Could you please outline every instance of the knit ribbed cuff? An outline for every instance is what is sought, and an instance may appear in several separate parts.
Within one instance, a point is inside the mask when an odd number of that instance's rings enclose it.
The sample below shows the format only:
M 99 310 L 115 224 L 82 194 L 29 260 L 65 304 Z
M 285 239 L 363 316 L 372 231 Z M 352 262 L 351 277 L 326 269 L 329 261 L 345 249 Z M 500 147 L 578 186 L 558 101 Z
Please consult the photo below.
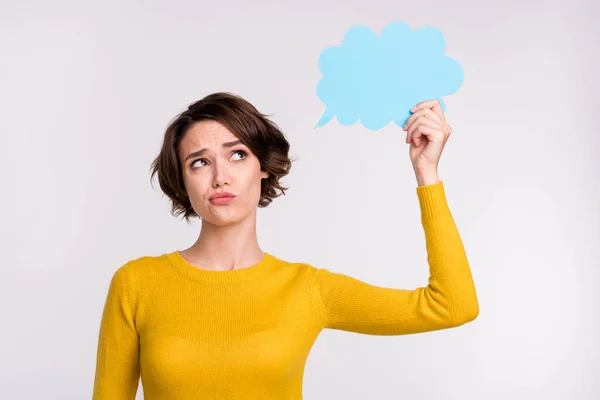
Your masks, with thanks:
M 451 213 L 447 201 L 443 181 L 431 185 L 419 186 L 416 188 L 420 206 L 422 220 L 429 220 L 451 216 Z

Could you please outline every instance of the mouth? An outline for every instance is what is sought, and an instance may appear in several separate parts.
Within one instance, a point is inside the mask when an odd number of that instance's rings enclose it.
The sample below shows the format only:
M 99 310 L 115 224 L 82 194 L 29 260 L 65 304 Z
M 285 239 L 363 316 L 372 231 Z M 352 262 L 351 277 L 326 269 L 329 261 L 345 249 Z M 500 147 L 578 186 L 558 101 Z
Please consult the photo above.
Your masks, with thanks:
M 210 199 L 210 202 L 213 204 L 217 204 L 217 205 L 230 203 L 232 201 L 235 199 L 235 196 L 221 196 L 219 197 L 214 197 Z

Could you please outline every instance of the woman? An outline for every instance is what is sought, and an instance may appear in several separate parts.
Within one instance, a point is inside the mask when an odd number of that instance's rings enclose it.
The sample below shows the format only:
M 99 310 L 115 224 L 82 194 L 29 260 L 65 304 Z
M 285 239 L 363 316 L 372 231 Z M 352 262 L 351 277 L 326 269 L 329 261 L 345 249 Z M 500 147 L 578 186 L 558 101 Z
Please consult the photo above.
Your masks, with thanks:
M 431 273 L 428 286 L 411 290 L 377 287 L 345 275 L 302 263 L 287 262 L 261 250 L 257 241 L 256 226 L 256 207 L 265 207 L 286 190 L 278 181 L 290 171 L 289 144 L 278 127 L 238 95 L 217 92 L 193 104 L 169 125 L 160 154 L 154 162 L 152 176 L 157 173 L 161 188 L 172 201 L 172 214 L 202 218 L 202 227 L 198 239 L 190 248 L 156 256 L 145 256 L 128 262 L 115 272 L 109 287 L 100 327 L 93 399 L 98 400 L 134 399 L 141 375 L 145 400 L 231 399 L 301 399 L 304 367 L 311 347 L 322 329 L 327 328 L 374 335 L 403 335 L 455 327 L 475 319 L 478 314 L 478 302 L 467 258 L 446 200 L 443 185 L 437 174 L 438 161 L 451 132 L 437 100 L 417 104 L 404 128 L 418 185 L 417 190 Z

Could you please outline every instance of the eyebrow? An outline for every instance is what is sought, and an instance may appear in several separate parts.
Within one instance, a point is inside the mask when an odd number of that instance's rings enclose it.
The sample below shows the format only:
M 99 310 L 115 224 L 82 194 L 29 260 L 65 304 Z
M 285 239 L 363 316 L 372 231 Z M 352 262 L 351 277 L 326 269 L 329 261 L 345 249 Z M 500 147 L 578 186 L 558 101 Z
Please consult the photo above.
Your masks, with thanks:
M 207 149 L 205 148 L 204 148 L 202 149 L 194 152 L 190 154 L 185 158 L 184 162 L 191 158 L 199 156 L 205 153 Z M 225 148 L 230 148 L 242 143 L 241 140 L 235 140 L 237 141 L 227 142 L 223 143 L 222 147 Z

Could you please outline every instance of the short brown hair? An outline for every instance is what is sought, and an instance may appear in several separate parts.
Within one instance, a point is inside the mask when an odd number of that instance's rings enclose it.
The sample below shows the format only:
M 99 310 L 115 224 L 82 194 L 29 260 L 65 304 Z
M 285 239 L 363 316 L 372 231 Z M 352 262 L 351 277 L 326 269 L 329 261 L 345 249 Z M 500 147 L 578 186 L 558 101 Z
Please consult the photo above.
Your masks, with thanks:
M 171 200 L 171 214 L 176 217 L 182 214 L 187 221 L 192 217 L 198 217 L 191 204 L 184 186 L 181 163 L 178 156 L 180 143 L 189 128 L 194 124 L 203 120 L 215 120 L 222 124 L 256 155 L 260 162 L 261 170 L 269 172 L 270 176 L 261 182 L 261 196 L 257 207 L 266 207 L 289 188 L 281 186 L 279 180 L 290 172 L 292 161 L 288 156 L 290 145 L 284 135 L 275 123 L 268 119 L 268 115 L 262 114 L 250 103 L 238 95 L 225 92 L 218 92 L 209 95 L 189 105 L 188 109 L 177 116 L 171 121 L 166 130 L 161 150 L 151 165 L 152 172 L 151 179 L 157 174 L 161 189 Z

